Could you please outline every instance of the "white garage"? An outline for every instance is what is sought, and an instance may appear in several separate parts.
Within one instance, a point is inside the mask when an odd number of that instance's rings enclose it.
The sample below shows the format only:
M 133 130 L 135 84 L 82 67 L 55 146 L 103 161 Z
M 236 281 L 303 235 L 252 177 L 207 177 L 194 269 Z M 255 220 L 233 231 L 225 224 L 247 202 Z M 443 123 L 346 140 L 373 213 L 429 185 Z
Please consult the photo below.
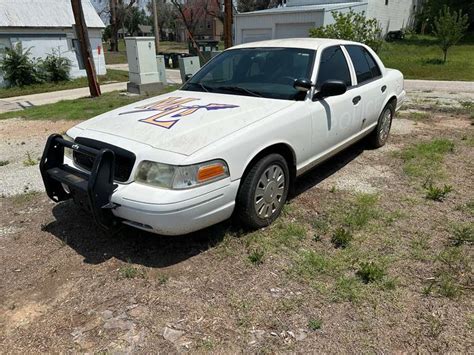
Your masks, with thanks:
M 345 13 L 351 10 L 358 12 L 364 11 L 367 17 L 377 19 L 384 35 L 390 31 L 396 31 L 410 26 L 414 20 L 414 15 L 423 0 L 354 0 L 350 2 L 342 0 L 287 0 L 283 7 L 251 12 L 236 14 L 234 19 L 235 29 L 235 43 L 238 44 L 270 39 L 308 37 L 310 28 L 330 24 L 334 22 L 331 12 L 336 11 Z

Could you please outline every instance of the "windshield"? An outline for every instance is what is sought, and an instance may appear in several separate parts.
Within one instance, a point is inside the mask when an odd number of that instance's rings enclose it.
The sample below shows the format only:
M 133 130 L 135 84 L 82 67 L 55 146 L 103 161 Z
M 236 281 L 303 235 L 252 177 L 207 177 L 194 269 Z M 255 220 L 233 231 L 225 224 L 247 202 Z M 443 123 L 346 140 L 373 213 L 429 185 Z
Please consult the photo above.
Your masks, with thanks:
M 293 86 L 294 80 L 298 78 L 310 79 L 315 54 L 315 50 L 294 48 L 245 48 L 225 51 L 210 62 L 197 73 L 183 86 L 182 90 L 211 92 L 229 94 L 253 96 L 278 99 L 295 100 L 303 100 L 307 93 L 297 91 Z

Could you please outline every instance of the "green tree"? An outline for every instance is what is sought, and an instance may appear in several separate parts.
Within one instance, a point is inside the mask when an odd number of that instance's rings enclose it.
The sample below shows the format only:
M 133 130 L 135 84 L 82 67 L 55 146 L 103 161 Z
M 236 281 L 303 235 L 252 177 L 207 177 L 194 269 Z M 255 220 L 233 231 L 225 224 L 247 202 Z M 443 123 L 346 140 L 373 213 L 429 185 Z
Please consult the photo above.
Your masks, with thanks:
M 329 38 L 349 40 L 363 43 L 369 46 L 376 52 L 380 49 L 383 41 L 382 32 L 377 20 L 374 18 L 366 18 L 365 13 L 363 12 L 359 13 L 352 11 L 345 13 L 334 11 L 331 13 L 336 23 L 310 29 L 310 37 L 319 38 Z
M 127 30 L 129 34 L 133 36 L 137 34 L 139 30 L 139 25 L 150 25 L 151 20 L 150 16 L 147 16 L 144 10 L 140 9 L 137 7 L 131 7 L 125 15 L 124 18 L 124 25 Z
M 439 39 L 439 45 L 443 52 L 444 56 L 444 62 L 446 62 L 448 49 L 457 43 L 463 36 L 469 25 L 468 19 L 468 15 L 463 15 L 461 10 L 452 12 L 448 6 L 444 6 L 442 10 L 440 10 L 439 14 L 434 21 L 434 35 Z

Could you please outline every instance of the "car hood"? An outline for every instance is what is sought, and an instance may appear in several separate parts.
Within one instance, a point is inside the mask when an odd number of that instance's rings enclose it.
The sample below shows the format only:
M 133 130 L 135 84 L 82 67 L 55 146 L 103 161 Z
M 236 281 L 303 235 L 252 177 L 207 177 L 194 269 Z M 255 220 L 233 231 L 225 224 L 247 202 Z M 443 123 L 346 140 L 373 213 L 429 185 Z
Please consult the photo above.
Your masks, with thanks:
M 171 93 L 150 98 L 103 114 L 79 124 L 78 128 L 106 133 L 147 144 L 156 148 L 182 154 L 189 155 L 202 148 L 230 134 L 293 104 L 295 101 L 269 99 L 265 98 L 236 95 L 219 94 L 203 92 L 183 91 L 179 90 Z

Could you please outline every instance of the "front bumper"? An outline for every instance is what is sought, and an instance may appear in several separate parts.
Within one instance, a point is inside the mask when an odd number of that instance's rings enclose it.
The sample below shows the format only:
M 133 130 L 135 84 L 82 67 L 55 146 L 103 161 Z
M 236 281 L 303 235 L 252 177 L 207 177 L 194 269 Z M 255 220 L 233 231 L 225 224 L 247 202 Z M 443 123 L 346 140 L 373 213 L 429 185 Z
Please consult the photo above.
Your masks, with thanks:
M 40 163 L 40 168 L 46 191 L 49 197 L 56 202 L 72 199 L 87 210 L 91 212 L 98 225 L 105 229 L 114 229 L 123 223 L 137 228 L 164 235 L 175 235 L 186 234 L 220 222 L 230 217 L 234 209 L 235 201 L 240 181 L 233 181 L 226 179 L 210 184 L 187 190 L 174 190 L 162 189 L 134 182 L 127 184 L 114 184 L 115 153 L 109 149 L 96 150 L 86 146 L 65 140 L 58 134 L 49 137 Z M 89 155 L 94 158 L 93 168 L 90 173 L 77 169 L 72 161 L 64 157 L 64 147 L 72 149 L 77 153 Z

